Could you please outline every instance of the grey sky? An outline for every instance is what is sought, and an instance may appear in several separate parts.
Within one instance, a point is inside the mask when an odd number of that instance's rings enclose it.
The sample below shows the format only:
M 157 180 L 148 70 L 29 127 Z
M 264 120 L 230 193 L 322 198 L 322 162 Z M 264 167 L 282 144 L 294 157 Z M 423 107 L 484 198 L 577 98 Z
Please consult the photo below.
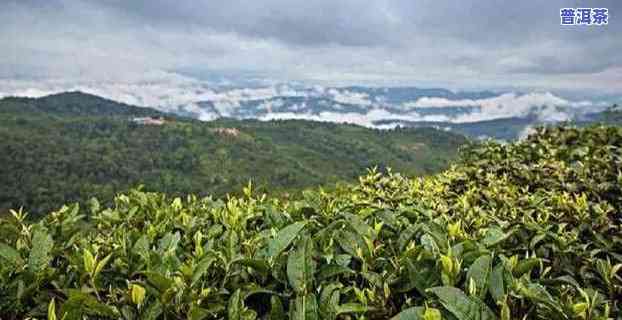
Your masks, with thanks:
M 265 0 L 261 1 L 169 0 L 0 0 L 0 79 L 34 79 L 38 81 L 90 81 L 129 82 L 150 81 L 165 74 L 181 74 L 207 78 L 215 74 L 237 76 L 249 75 L 282 81 L 295 80 L 313 83 L 442 86 L 457 88 L 486 88 L 507 87 L 553 89 L 593 89 L 611 92 L 622 92 L 622 1 L 535 1 L 473 0 L 469 1 L 409 0 L 398 1 L 326 0 Z M 609 26 L 560 27 L 558 10 L 563 7 L 609 7 Z

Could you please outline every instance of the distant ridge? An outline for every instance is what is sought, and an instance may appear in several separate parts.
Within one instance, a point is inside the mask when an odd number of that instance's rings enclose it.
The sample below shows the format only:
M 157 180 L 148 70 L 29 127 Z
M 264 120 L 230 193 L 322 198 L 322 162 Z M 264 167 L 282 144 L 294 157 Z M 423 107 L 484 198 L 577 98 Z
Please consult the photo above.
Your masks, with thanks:
M 49 115 L 64 116 L 160 116 L 167 114 L 149 107 L 140 107 L 118 102 L 98 96 L 78 91 L 72 91 L 54 94 L 38 98 L 16 97 L 6 97 L 0 100 L 0 113 L 6 112 L 15 113 L 45 113 Z
M 531 106 L 521 114 L 502 116 L 471 121 L 457 121 L 451 120 L 460 117 L 467 119 L 472 115 L 484 114 L 482 106 L 468 105 L 440 105 L 432 107 L 423 107 L 399 105 L 423 97 L 446 98 L 452 100 L 474 100 L 495 97 L 495 93 L 487 91 L 477 92 L 454 92 L 445 89 L 389 88 L 345 87 L 340 94 L 350 94 L 351 100 L 339 102 L 337 98 L 327 95 L 316 96 L 310 93 L 300 96 L 276 96 L 265 98 L 241 100 L 234 104 L 222 104 L 212 101 L 200 101 L 195 104 L 181 105 L 174 108 L 165 108 L 161 106 L 141 107 L 120 102 L 79 91 L 66 92 L 35 98 L 8 97 L 1 100 L 0 113 L 7 112 L 14 115 L 28 113 L 54 117 L 75 116 L 130 117 L 162 117 L 180 119 L 187 121 L 212 121 L 218 119 L 234 119 L 241 120 L 256 119 L 262 121 L 292 119 L 340 123 L 347 122 L 369 127 L 386 129 L 398 126 L 415 128 L 430 127 L 450 131 L 476 139 L 489 138 L 509 141 L 522 137 L 530 128 L 545 125 L 553 125 L 560 122 L 571 122 L 577 125 L 584 125 L 597 122 L 620 123 L 622 120 L 600 107 L 592 112 L 581 112 L 577 109 L 541 106 Z M 566 120 L 549 119 L 547 113 Z M 366 98 L 359 101 L 354 98 L 357 94 Z M 384 101 L 379 106 L 376 101 Z M 413 113 L 418 115 L 412 118 Z

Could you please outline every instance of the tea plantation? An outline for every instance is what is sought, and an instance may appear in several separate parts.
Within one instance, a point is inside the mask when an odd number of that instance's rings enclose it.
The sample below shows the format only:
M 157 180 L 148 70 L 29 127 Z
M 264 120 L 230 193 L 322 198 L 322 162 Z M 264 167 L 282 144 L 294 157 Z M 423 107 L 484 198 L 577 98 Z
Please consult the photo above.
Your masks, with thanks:
M 464 151 L 461 162 L 440 174 L 413 179 L 391 173 L 384 175 L 372 170 L 355 185 L 328 192 L 320 190 L 305 193 L 301 200 L 283 201 L 255 193 L 249 184 L 240 197 L 217 200 L 192 196 L 177 198 L 136 190 L 117 196 L 112 207 L 105 207 L 92 199 L 87 206 L 68 205 L 36 222 L 30 222 L 25 213 L 14 211 L 0 223 L 0 319 L 79 319 L 90 318 L 133 319 L 611 319 L 622 318 L 622 128 L 594 126 L 582 129 L 566 128 L 542 129 L 524 141 L 511 144 L 485 143 Z

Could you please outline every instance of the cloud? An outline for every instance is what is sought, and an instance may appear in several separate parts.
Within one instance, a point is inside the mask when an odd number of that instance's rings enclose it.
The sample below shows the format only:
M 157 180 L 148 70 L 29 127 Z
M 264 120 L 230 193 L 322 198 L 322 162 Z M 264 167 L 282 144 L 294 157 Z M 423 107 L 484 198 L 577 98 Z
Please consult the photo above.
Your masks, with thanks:
M 111 1 L 103 3 L 102 7 L 117 15 L 123 15 L 155 28 L 161 27 L 184 30 L 189 26 L 208 29 L 218 32 L 234 32 L 245 37 L 271 39 L 294 45 L 313 46 L 327 44 L 354 46 L 372 45 L 389 41 L 394 35 L 389 31 L 393 26 L 397 26 L 396 7 L 384 1 L 365 3 L 355 0 L 329 1 L 303 1 L 267 0 L 259 2 L 210 0 L 211 1 L 196 1 L 137 0 L 133 1 Z
M 511 117 L 523 117 L 533 113 L 537 115 L 541 121 L 562 121 L 566 120 L 578 112 L 594 112 L 607 106 L 607 102 L 575 101 L 568 101 L 549 92 L 541 93 L 536 92 L 524 94 L 507 93 L 491 98 L 474 100 L 470 99 L 452 100 L 444 98 L 434 97 L 423 97 L 413 102 L 404 103 L 402 107 L 409 108 L 432 108 L 455 107 L 476 107 L 479 108 L 470 113 L 460 115 L 452 119 L 453 122 L 472 122 Z M 564 107 L 560 110 L 556 107 Z M 584 107 L 584 111 L 579 109 Z
M 220 114 L 217 113 L 200 106 L 196 103 L 191 103 L 187 104 L 178 106 L 177 113 L 186 114 L 191 116 L 199 120 L 204 121 L 211 121 L 220 118 Z
M 364 106 L 370 106 L 372 103 L 367 93 L 353 92 L 346 90 L 328 89 L 328 95 L 335 101 L 340 103 L 349 104 L 354 104 Z
M 343 123 L 354 124 L 369 127 L 378 127 L 374 122 L 387 119 L 396 120 L 412 121 L 417 119 L 422 120 L 423 118 L 416 113 L 406 114 L 395 114 L 388 110 L 381 108 L 375 108 L 364 114 L 351 112 L 347 113 L 335 112 L 322 112 L 318 114 L 286 112 L 278 113 L 271 113 L 262 116 L 258 119 L 263 121 L 292 119 L 325 122 Z M 390 128 L 395 125 L 389 125 Z
M 25 1 L 8 0 L 0 2 L 0 48 L 0 78 L 46 82 L 55 79 L 82 85 L 86 82 L 144 83 L 146 75 L 159 72 L 187 76 L 200 81 L 220 73 L 236 78 L 247 77 L 268 79 L 280 82 L 299 81 L 326 86 L 356 84 L 437 86 L 464 89 L 508 87 L 551 89 L 596 90 L 610 92 L 622 91 L 620 76 L 622 43 L 618 39 L 622 29 L 622 23 L 615 23 L 615 13 L 622 10 L 621 1 L 603 0 L 597 5 L 610 8 L 612 22 L 606 27 L 563 28 L 559 24 L 559 8 L 570 5 L 564 0 L 507 2 L 489 0 L 469 1 L 347 0 L 340 1 L 324 0 L 306 1 L 270 0 L 255 2 L 236 0 L 144 0 L 122 1 L 71 0 Z M 575 5 L 592 5 L 581 1 Z
M 368 127 L 381 128 L 393 128 L 401 122 L 435 122 L 468 123 L 514 117 L 535 117 L 538 121 L 549 122 L 566 121 L 582 113 L 594 112 L 602 110 L 608 106 L 608 102 L 576 101 L 571 101 L 547 92 L 543 93 L 535 92 L 526 94 L 508 93 L 485 99 L 465 99 L 453 100 L 437 97 L 423 97 L 414 102 L 407 103 L 400 105 L 372 105 L 364 112 L 340 112 L 338 108 L 317 113 L 307 112 L 274 112 L 260 115 L 259 120 L 295 119 L 356 124 Z M 471 107 L 470 112 L 451 113 L 440 109 L 452 107 Z M 426 111 L 431 109 L 439 109 L 437 113 Z M 335 89 L 328 89 L 328 93 L 336 91 Z
M 485 109 L 500 109 L 507 108 L 516 110 L 517 109 L 523 110 L 532 106 L 551 105 L 568 105 L 570 102 L 549 92 L 545 93 L 532 93 L 521 95 L 514 93 L 507 93 L 491 98 L 474 100 L 470 99 L 454 100 L 436 97 L 423 97 L 414 102 L 403 104 L 407 107 L 425 108 L 446 107 L 458 107 L 462 106 L 469 107 L 476 107 L 480 106 Z

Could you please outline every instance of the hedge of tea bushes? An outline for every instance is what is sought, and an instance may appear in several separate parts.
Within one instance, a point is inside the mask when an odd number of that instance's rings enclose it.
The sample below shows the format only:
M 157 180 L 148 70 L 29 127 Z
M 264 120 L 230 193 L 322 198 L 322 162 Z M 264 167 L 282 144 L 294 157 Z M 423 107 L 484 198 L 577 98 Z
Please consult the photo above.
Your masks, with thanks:
M 189 196 L 183 199 L 137 190 L 116 197 L 115 205 L 106 209 L 93 199 L 88 207 L 66 206 L 36 222 L 30 222 L 22 211 L 14 211 L 0 222 L 0 314 L 2 319 L 42 318 L 57 319 L 429 319 L 614 319 L 622 316 L 622 239 L 620 210 L 622 205 L 622 129 L 614 127 L 591 127 L 583 129 L 565 128 L 541 129 L 526 140 L 512 144 L 482 143 L 464 150 L 462 160 L 449 170 L 435 176 L 414 178 L 372 170 L 356 184 L 330 192 L 310 191 L 297 201 L 284 201 L 253 193 L 250 183 L 242 197 L 219 200 Z

